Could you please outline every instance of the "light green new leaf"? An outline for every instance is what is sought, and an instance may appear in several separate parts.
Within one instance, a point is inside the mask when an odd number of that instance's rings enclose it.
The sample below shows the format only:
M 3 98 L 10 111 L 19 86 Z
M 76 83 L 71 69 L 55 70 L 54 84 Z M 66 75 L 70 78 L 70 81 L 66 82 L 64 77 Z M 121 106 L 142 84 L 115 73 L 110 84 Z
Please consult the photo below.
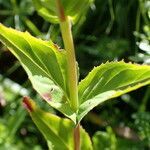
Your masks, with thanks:
M 74 142 L 73 135 L 74 135 L 73 131 L 75 126 L 74 125 L 72 121 L 68 119 L 63 119 L 57 116 L 43 111 L 37 107 L 33 101 L 28 99 L 29 98 L 25 98 L 24 103 L 24 104 L 27 108 L 28 109 L 32 119 L 38 128 L 44 136 L 47 141 L 50 148 L 52 148 L 49 150 L 73 150 L 74 148 Z M 81 128 L 80 127 L 81 139 L 81 148 L 85 149 L 86 150 L 92 150 L 92 145 L 89 137 L 87 133 Z
M 70 117 L 75 123 L 75 117 L 74 113 L 70 107 L 68 100 L 69 98 L 67 84 L 67 78 L 66 74 L 67 70 L 67 64 L 66 60 L 65 51 L 64 50 L 60 50 L 51 42 L 45 41 L 35 38 L 28 33 L 26 31 L 25 33 L 8 28 L 0 24 L 0 39 L 18 59 L 27 73 L 30 80 L 35 90 L 53 107 L 57 109 L 67 116 Z
M 79 95 L 80 105 L 78 115 L 78 121 L 79 121 L 92 109 L 99 104 L 107 100 L 112 98 L 117 97 L 125 93 L 132 91 L 145 85 L 150 84 L 150 66 L 134 64 L 129 63 L 125 63 L 122 61 L 120 62 L 108 62 L 99 66 L 94 68 L 88 75 L 86 78 L 79 83 Z
M 77 21 L 85 12 L 89 7 L 90 5 L 93 1 L 94 0 L 81 0 L 83 1 L 79 0 L 60 0 L 64 8 L 65 14 L 67 16 L 69 16 L 74 23 L 77 22 Z M 35 7 L 39 14 L 40 15 L 45 19 L 48 21 L 52 22 L 53 23 L 59 23 L 59 20 L 57 15 L 56 0 L 33 0 Z

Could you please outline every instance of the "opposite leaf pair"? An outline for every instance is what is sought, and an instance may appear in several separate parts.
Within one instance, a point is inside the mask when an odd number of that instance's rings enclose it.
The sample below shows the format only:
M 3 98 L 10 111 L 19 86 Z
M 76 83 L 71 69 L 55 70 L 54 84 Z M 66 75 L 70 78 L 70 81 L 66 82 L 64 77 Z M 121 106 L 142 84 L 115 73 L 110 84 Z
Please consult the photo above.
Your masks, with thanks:
M 79 106 L 77 112 L 74 112 L 70 106 L 70 96 L 68 91 L 67 72 L 66 50 L 61 50 L 57 48 L 54 43 L 50 42 L 43 41 L 39 39 L 35 38 L 28 33 L 25 33 L 8 28 L 0 24 L 0 39 L 10 50 L 18 59 L 21 63 L 23 67 L 26 71 L 33 86 L 36 91 L 53 107 L 61 112 L 66 116 L 72 120 L 77 125 L 87 113 L 96 106 L 109 99 L 114 98 L 148 84 L 150 84 L 150 66 L 133 64 L 129 63 L 129 64 L 122 62 L 108 62 L 99 66 L 94 68 L 89 74 L 86 78 L 79 83 L 78 88 Z

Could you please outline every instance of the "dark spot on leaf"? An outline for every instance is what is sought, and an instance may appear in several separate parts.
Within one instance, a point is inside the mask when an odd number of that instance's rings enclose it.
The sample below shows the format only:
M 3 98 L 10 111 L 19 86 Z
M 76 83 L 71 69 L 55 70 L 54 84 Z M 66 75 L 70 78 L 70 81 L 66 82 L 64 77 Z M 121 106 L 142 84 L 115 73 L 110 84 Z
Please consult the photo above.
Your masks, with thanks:
M 54 90 L 54 88 L 52 88 L 51 87 L 50 92 L 53 92 Z

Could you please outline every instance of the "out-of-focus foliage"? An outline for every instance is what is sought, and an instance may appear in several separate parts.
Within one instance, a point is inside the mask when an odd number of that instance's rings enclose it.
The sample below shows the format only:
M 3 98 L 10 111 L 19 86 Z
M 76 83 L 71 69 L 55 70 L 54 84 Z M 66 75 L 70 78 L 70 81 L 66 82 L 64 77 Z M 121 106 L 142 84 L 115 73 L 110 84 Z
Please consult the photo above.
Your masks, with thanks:
M 137 29 L 134 33 L 134 34 L 136 38 L 136 45 L 139 47 L 137 48 L 136 47 L 136 51 L 135 56 L 131 56 L 130 59 L 137 62 L 142 62 L 146 64 L 150 64 L 150 1 L 148 0 L 140 0 L 139 3 L 140 1 L 139 9 L 137 13 L 136 29 Z M 144 22 L 144 25 L 141 26 L 142 28 L 142 30 L 140 30 L 140 23 L 141 23 L 140 20 L 141 19 L 140 17 L 141 15 Z M 138 51 L 138 48 L 140 49 L 139 53 Z
M 44 143 L 43 139 L 39 139 L 34 135 L 38 135 L 35 127 L 31 120 L 26 116 L 26 111 L 25 111 L 20 103 L 20 96 L 27 95 L 31 92 L 28 90 L 24 88 L 18 84 L 10 80 L 11 79 L 4 78 L 0 76 L 1 85 L 0 86 L 0 115 L 3 117 L 0 117 L 0 149 L 2 150 L 6 150 L 10 149 L 11 150 L 16 150 L 20 149 L 29 150 L 27 149 L 31 148 L 34 150 L 42 150 L 42 148 L 40 144 L 37 143 L 41 140 Z
M 138 41 L 137 44 L 140 50 L 140 52 L 136 53 L 136 54 L 135 56 L 131 56 L 130 59 L 136 62 L 142 62 L 146 64 L 150 64 L 150 26 L 146 25 L 145 25 L 143 29 L 144 33 L 140 33 L 136 32 L 134 33 L 136 37 L 140 39 L 139 43 Z
M 140 112 L 142 113 L 137 113 L 133 115 L 133 117 L 135 121 L 135 127 L 138 132 L 139 135 L 144 144 L 149 146 L 147 147 L 150 147 L 150 112 Z
M 125 150 L 130 148 L 131 149 L 137 150 L 141 149 L 145 149 L 144 148 L 140 142 L 138 141 L 131 141 L 131 140 L 119 137 L 116 137 L 116 136 L 111 127 L 107 127 L 107 132 L 102 132 L 100 131 L 96 132 L 93 138 L 94 146 L 94 150 L 100 150 L 98 149 L 108 150 L 106 149 L 115 150 Z
M 34 10 L 34 9 L 33 5 L 32 0 L 19 1 L 15 0 L 4 0 L 6 1 L 0 0 L 0 15 L 3 20 L 3 23 L 7 25 L 12 25 L 17 29 L 23 30 L 28 28 L 27 27 L 30 23 L 28 22 L 31 22 L 32 24 L 32 22 L 28 20 L 27 15 L 28 17 L 33 14 Z

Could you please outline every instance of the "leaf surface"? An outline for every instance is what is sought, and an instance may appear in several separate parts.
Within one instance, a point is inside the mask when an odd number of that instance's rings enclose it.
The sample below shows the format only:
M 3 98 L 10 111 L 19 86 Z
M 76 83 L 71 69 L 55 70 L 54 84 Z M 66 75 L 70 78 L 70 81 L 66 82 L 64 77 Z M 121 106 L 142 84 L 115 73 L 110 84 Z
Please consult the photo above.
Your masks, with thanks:
M 36 106 L 36 104 L 30 99 L 31 100 L 27 99 L 24 102 L 28 109 L 31 117 L 34 122 L 43 135 L 47 141 L 49 146 L 52 150 L 73 150 L 74 148 L 73 131 L 75 126 L 74 125 L 72 121 L 68 119 L 64 119 L 50 113 L 45 112 Z M 81 139 L 81 148 L 89 150 L 92 150 L 92 145 L 90 139 L 88 135 L 82 127 L 80 127 Z
M 53 107 L 60 111 L 65 115 L 70 118 L 75 122 L 76 118 L 75 114 L 74 113 L 70 107 L 68 99 L 69 99 L 68 89 L 67 84 L 67 64 L 66 60 L 65 51 L 63 50 L 58 49 L 52 42 L 45 41 L 35 38 L 28 33 L 26 31 L 25 33 L 8 28 L 0 24 L 0 39 L 9 49 L 17 58 L 21 63 L 21 64 L 27 73 L 30 80 L 35 90 Z
M 77 21 L 84 13 L 89 7 L 90 5 L 93 1 L 94 0 L 69 0 L 71 1 L 65 0 L 61 0 L 63 7 L 64 7 L 65 15 L 70 17 L 71 19 L 74 23 L 77 22 Z M 46 20 L 51 22 L 54 23 L 59 23 L 59 20 L 57 16 L 57 13 L 56 0 L 33 0 L 35 7 L 39 14 L 40 15 Z
M 150 66 L 144 65 L 133 64 L 129 63 L 125 63 L 122 61 L 120 62 L 108 62 L 99 66 L 94 68 L 88 75 L 85 79 L 80 82 L 78 87 L 79 91 L 79 95 L 80 105 L 78 115 L 78 121 L 79 121 L 92 109 L 96 106 L 107 100 L 112 98 L 117 97 L 128 92 L 135 90 L 150 83 Z

